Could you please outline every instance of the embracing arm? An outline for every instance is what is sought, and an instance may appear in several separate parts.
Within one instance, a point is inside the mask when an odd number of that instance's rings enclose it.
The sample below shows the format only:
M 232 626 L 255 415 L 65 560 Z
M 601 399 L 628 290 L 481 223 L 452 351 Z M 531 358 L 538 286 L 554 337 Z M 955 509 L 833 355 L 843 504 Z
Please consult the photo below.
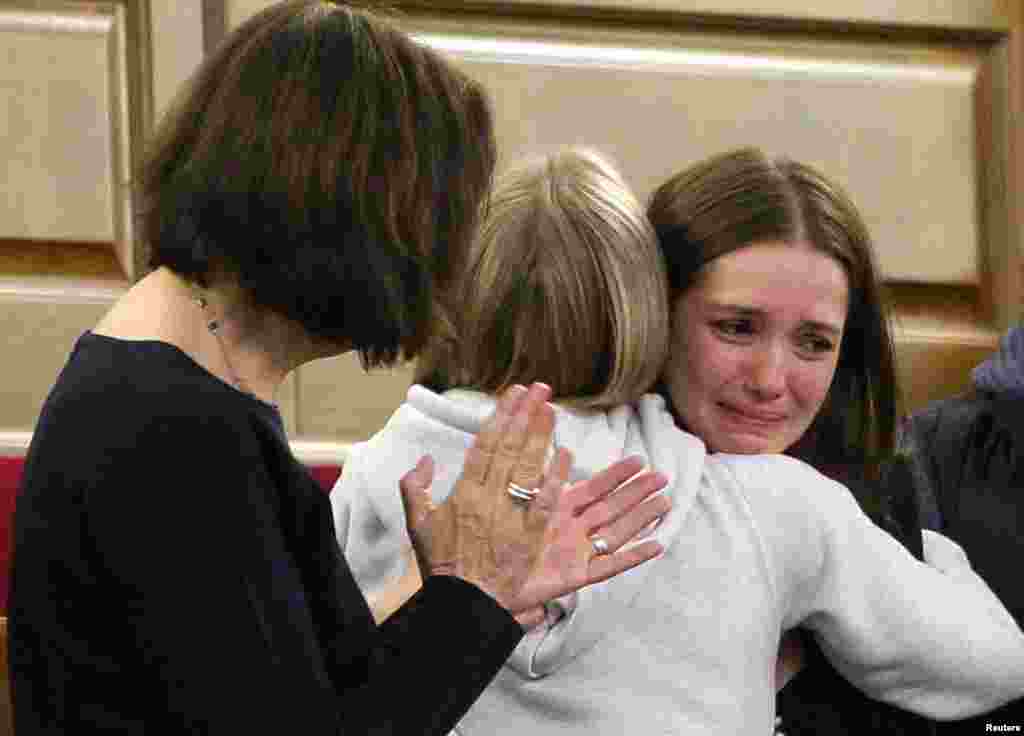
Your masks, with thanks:
M 872 697 L 936 719 L 955 719 L 985 712 L 1024 694 L 1024 634 L 990 589 L 964 564 L 955 564 L 953 553 L 945 554 L 946 563 L 934 567 L 915 560 L 897 541 L 869 521 L 846 488 L 829 480 L 799 462 L 779 457 L 734 462 L 732 470 L 746 492 L 775 570 L 784 629 L 802 624 L 814 631 L 826 655 L 841 674 Z
M 330 494 L 330 498 L 339 546 L 361 591 L 368 601 L 375 620 L 380 623 L 393 613 L 420 589 L 422 581 L 406 528 L 398 488 L 380 488 L 370 482 L 363 468 L 362 454 L 371 450 L 357 444 L 351 452 L 342 473 Z

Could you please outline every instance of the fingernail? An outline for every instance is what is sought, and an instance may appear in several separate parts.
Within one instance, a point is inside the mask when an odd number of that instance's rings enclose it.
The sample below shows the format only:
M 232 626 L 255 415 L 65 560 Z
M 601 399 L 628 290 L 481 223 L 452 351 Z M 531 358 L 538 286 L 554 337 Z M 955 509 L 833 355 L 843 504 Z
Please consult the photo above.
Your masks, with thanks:
M 539 395 L 543 395 L 548 396 L 551 392 L 551 388 L 549 385 L 542 382 L 534 382 L 530 389 Z
M 432 456 L 428 455 L 424 455 L 416 464 L 413 475 L 416 482 L 424 485 L 428 483 L 433 464 Z

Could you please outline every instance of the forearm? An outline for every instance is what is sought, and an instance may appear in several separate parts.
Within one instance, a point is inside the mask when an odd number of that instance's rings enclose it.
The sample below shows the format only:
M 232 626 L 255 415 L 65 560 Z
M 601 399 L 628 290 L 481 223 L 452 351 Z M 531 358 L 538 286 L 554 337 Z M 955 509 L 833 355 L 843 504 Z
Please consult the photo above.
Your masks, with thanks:
M 348 693 L 342 708 L 347 723 L 365 724 L 365 730 L 352 732 L 380 734 L 447 734 L 475 701 L 498 672 L 523 635 L 523 628 L 488 595 L 463 580 L 444 576 L 431 576 L 426 579 L 421 589 L 379 627 L 379 637 L 371 653 L 365 686 Z M 387 713 L 386 723 L 382 723 L 381 703 L 401 697 Z
M 866 543 L 860 559 L 872 559 L 870 568 L 858 569 L 859 565 L 838 563 L 832 572 L 845 581 L 842 587 L 834 586 L 822 613 L 810 619 L 825 652 L 844 676 L 873 697 L 933 718 L 952 719 L 983 713 L 1024 694 L 1024 634 L 984 582 L 969 570 L 965 557 L 963 567 L 946 562 L 944 570 L 916 562 L 880 530 L 865 530 L 853 536 Z M 828 557 L 856 560 L 852 546 L 840 551 L 834 548 Z M 851 600 L 850 590 L 859 590 L 858 600 Z

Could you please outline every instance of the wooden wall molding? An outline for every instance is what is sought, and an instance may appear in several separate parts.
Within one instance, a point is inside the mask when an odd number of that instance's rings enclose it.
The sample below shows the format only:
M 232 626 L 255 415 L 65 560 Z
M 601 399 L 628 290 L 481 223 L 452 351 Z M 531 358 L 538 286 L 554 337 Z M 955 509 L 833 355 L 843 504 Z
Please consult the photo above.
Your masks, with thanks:
M 390 7 L 421 9 L 433 11 L 456 10 L 495 15 L 528 14 L 542 16 L 556 14 L 635 18 L 647 14 L 678 17 L 697 22 L 707 21 L 743 27 L 753 22 L 762 28 L 770 24 L 842 24 L 889 29 L 900 28 L 947 31 L 968 31 L 984 33 L 1004 33 L 1012 26 L 1007 19 L 1015 0 L 860 0 L 853 2 L 790 0 L 396 0 Z M 238 14 L 249 12 L 269 4 L 267 0 L 231 0 Z

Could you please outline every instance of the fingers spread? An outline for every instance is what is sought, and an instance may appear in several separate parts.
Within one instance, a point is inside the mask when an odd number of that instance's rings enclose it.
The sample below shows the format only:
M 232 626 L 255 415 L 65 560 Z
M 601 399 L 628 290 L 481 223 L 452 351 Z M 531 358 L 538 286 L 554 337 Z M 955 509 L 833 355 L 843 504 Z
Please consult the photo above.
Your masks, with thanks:
M 612 523 L 599 529 L 596 534 L 606 541 L 610 550 L 614 552 L 634 539 L 654 522 L 663 516 L 672 505 L 666 496 L 656 496 L 632 509 Z
M 555 430 L 555 414 L 550 405 L 542 403 L 531 418 L 527 428 L 525 442 L 509 472 L 508 481 L 528 490 L 540 490 L 545 482 L 544 469 L 548 448 Z M 513 457 L 509 456 L 508 461 L 513 463 Z
M 493 488 L 500 486 L 504 488 L 511 478 L 513 470 L 519 463 L 525 449 L 528 437 L 531 433 L 550 434 L 553 430 L 554 419 L 552 414 L 549 427 L 545 418 L 538 419 L 539 424 L 535 423 L 536 415 L 551 412 L 551 408 L 545 402 L 551 391 L 546 385 L 534 382 L 529 389 L 525 398 L 518 408 L 498 442 L 497 450 L 488 472 L 487 481 Z M 528 488 L 534 488 L 541 475 L 538 471 L 533 478 L 525 478 Z
M 567 483 L 572 462 L 572 453 L 566 448 L 559 448 L 556 452 L 555 457 L 540 487 L 540 491 L 531 504 L 531 509 L 546 513 L 554 510 L 557 506 L 566 483 Z
M 509 388 L 499 400 L 493 415 L 484 423 L 467 453 L 461 479 L 475 485 L 483 485 L 487 478 L 501 441 L 508 428 L 509 424 L 520 409 L 521 404 L 527 393 L 525 387 L 516 385 Z
M 615 463 L 586 481 L 574 485 L 569 501 L 572 505 L 571 510 L 577 514 L 581 512 L 587 507 L 605 497 L 621 485 L 627 480 L 642 470 L 643 466 L 642 459 L 635 457 L 630 457 Z
M 663 550 L 663 546 L 658 542 L 651 540 L 619 551 L 614 554 L 596 556 L 590 562 L 588 569 L 588 584 L 599 582 L 636 566 L 659 555 Z
M 595 529 L 607 526 L 624 516 L 638 514 L 644 515 L 650 511 L 641 511 L 639 507 L 646 499 L 664 487 L 668 481 L 665 476 L 656 472 L 644 472 L 634 477 L 613 494 L 588 507 L 582 515 L 588 529 Z M 658 501 L 659 506 L 670 503 L 669 499 L 663 497 L 659 499 L 652 499 L 652 503 Z M 626 525 L 633 523 L 631 519 L 627 519 Z M 668 509 L 663 508 L 661 514 Z

